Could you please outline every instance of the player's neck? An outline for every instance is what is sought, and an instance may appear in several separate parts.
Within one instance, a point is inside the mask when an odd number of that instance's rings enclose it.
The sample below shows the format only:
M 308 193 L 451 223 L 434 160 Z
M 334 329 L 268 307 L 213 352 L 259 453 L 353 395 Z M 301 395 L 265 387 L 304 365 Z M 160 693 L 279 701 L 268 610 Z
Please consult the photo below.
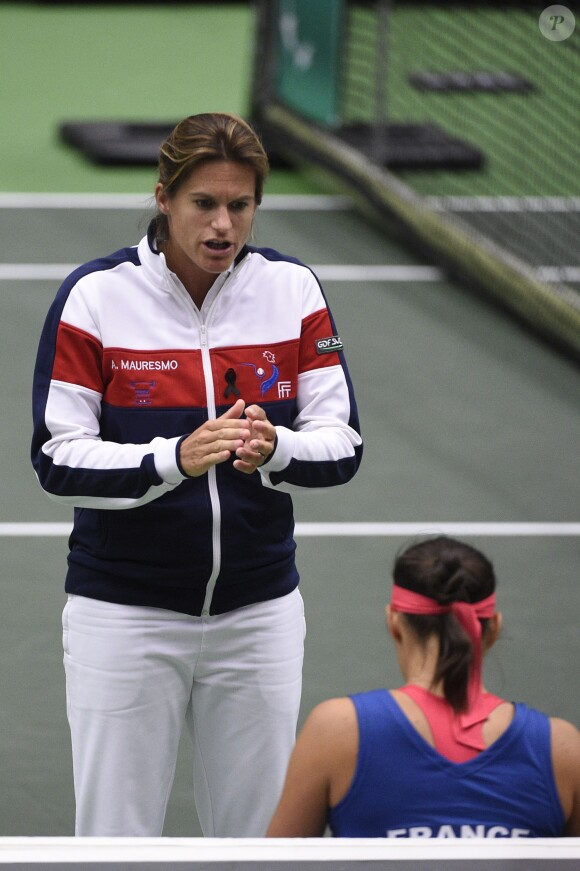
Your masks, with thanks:
M 415 685 L 431 691 L 438 695 L 443 695 L 442 682 L 434 685 L 434 681 L 439 653 L 439 645 L 438 640 L 434 635 L 426 640 L 424 645 L 420 646 L 415 643 L 403 643 L 399 652 L 399 661 L 405 683 Z

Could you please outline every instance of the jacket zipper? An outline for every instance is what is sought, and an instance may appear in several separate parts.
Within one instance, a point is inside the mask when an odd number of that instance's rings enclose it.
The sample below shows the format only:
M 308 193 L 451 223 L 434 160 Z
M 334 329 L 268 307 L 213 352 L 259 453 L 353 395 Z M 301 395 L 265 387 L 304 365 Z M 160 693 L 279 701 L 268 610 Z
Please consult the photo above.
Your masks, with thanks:
M 221 508 L 217 486 L 216 467 L 212 465 L 207 472 L 210 500 L 212 511 L 212 541 L 213 563 L 212 571 L 206 587 L 206 593 L 201 615 L 207 617 L 210 613 L 211 603 L 221 564 L 221 548 L 220 544 L 221 530 Z M 206 323 L 202 322 L 200 329 L 200 343 L 209 418 L 216 418 L 216 408 L 213 378 L 208 342 Z
M 206 586 L 206 593 L 201 612 L 201 616 L 209 616 L 211 612 L 211 602 L 221 567 L 221 507 L 217 485 L 216 466 L 211 466 L 207 473 L 210 501 L 212 512 L 212 545 L 213 561 L 212 570 Z M 202 366 L 207 399 L 208 419 L 216 418 L 216 407 L 214 386 L 207 330 L 207 324 L 211 318 L 211 313 L 217 297 L 217 293 L 204 317 L 200 310 L 194 305 L 200 328 L 200 346 L 202 358 Z M 220 292 L 231 276 L 231 272 L 225 279 L 219 289 Z M 190 302 L 190 296 L 186 295 Z M 182 293 L 186 294 L 185 288 Z

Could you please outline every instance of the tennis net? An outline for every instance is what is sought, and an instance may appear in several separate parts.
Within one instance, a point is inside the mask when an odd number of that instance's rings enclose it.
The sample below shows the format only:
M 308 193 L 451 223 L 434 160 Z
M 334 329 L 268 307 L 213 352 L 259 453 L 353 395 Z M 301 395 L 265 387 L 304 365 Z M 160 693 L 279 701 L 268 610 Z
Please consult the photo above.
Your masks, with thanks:
M 570 2 L 564 7 L 532 2 L 390 2 L 386 0 L 271 0 L 257 3 L 257 40 L 252 115 L 270 150 L 347 190 L 363 212 L 465 283 L 483 292 L 558 347 L 580 360 L 580 88 L 580 3 Z

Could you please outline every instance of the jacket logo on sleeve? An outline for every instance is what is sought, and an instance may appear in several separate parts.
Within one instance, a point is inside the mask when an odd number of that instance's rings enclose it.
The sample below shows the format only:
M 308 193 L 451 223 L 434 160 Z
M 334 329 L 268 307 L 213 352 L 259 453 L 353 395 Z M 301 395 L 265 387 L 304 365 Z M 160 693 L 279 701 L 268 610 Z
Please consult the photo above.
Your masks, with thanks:
M 344 347 L 342 340 L 338 335 L 316 340 L 315 346 L 316 348 L 316 353 L 320 355 L 340 351 L 342 351 Z

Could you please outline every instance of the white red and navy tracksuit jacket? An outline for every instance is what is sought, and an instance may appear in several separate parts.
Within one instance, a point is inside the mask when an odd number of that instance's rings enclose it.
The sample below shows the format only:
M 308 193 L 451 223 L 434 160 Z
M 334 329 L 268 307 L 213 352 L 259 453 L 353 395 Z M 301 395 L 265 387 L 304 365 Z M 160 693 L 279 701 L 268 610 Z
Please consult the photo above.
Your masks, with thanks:
M 108 601 L 165 608 L 194 615 L 219 613 L 289 593 L 299 583 L 294 557 L 292 491 L 346 483 L 357 472 L 362 452 L 356 404 L 340 341 L 317 279 L 308 267 L 273 250 L 244 246 L 231 270 L 218 276 L 200 311 L 155 248 L 151 231 L 140 243 L 79 267 L 64 281 L 47 316 L 38 351 L 33 392 L 34 432 L 31 458 L 42 488 L 55 500 L 75 507 L 66 591 Z M 208 419 L 221 414 L 240 397 L 248 404 L 260 403 L 277 429 L 276 449 L 263 468 L 249 476 L 234 470 L 231 459 L 198 478 L 185 477 L 178 462 L 178 442 Z

